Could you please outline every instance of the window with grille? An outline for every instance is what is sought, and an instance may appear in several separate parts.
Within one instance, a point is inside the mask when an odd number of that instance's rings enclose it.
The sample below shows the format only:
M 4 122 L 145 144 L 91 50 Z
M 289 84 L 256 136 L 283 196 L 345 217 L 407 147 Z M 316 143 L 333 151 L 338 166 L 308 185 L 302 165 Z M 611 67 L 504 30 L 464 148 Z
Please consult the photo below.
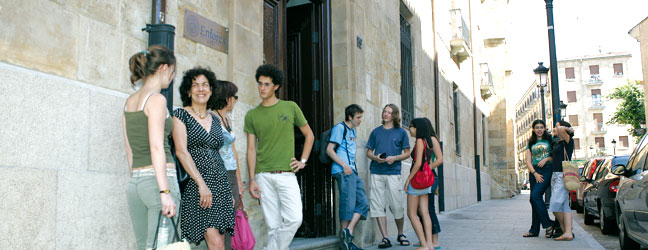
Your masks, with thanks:
M 577 101 L 576 96 L 576 91 L 567 91 L 567 98 L 569 103 L 575 102 Z
M 625 148 L 629 147 L 628 136 L 620 136 L 619 138 L 619 142 L 621 147 L 625 147 Z
M 591 75 L 599 75 L 599 65 L 591 65 L 589 66 L 590 74 Z
M 578 126 L 578 115 L 569 115 L 569 123 L 573 126 Z
M 600 148 L 605 148 L 605 144 L 604 137 L 595 137 L 595 141 L 596 145 Z
M 613 65 L 614 71 L 614 75 L 623 75 L 623 64 L 621 63 L 616 63 L 614 64 Z
M 602 105 L 601 92 L 601 90 L 599 89 L 592 89 L 591 92 L 592 101 L 592 105 Z
M 461 149 L 460 140 L 460 133 L 459 135 L 460 129 L 459 130 L 460 126 L 459 120 L 460 122 L 459 115 L 459 93 L 458 86 L 454 84 L 453 100 L 454 120 L 455 140 L 456 150 L 456 154 L 460 154 L 460 147 Z
M 575 79 L 575 77 L 574 68 L 572 67 L 569 67 L 565 68 L 565 71 L 566 79 Z
M 401 106 L 402 126 L 406 128 L 409 127 L 410 122 L 414 116 L 414 95 L 413 72 L 412 58 L 411 35 L 411 30 L 410 25 L 405 18 L 401 14 L 400 18 L 401 50 Z

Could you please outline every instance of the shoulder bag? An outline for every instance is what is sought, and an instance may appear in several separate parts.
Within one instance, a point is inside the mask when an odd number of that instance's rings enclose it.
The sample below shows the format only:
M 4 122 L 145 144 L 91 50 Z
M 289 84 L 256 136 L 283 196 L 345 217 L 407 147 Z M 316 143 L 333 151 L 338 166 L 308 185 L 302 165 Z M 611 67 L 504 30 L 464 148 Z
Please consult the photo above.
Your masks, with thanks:
M 565 188 L 570 191 L 578 190 L 580 183 L 578 176 L 578 166 L 571 161 L 568 156 L 566 149 L 567 144 L 565 142 L 563 145 L 564 154 L 564 158 L 562 162 L 563 174 L 563 180 Z
M 174 239 L 173 237 L 174 242 L 170 243 L 165 246 L 157 247 L 158 241 L 158 234 L 161 230 L 160 229 L 160 224 L 163 214 L 162 216 L 162 211 L 160 211 L 157 228 L 153 244 L 153 250 L 191 250 L 191 249 L 190 245 L 186 239 L 180 240 L 178 233 L 177 225 L 176 221 L 172 218 L 168 219 L 171 221 L 174 231 Z
M 428 162 L 427 153 L 427 145 L 424 139 L 424 154 L 423 163 L 421 167 L 417 172 L 410 182 L 412 186 L 412 188 L 417 189 L 424 189 L 430 187 L 434 184 L 435 179 L 434 174 Z
M 231 243 L 232 249 L 237 250 L 250 250 L 254 249 L 255 244 L 255 240 L 254 235 L 251 229 L 248 221 L 247 214 L 244 210 L 244 206 L 242 201 L 242 197 L 243 196 L 239 195 L 238 207 L 236 212 L 235 219 L 234 235 L 231 239 Z

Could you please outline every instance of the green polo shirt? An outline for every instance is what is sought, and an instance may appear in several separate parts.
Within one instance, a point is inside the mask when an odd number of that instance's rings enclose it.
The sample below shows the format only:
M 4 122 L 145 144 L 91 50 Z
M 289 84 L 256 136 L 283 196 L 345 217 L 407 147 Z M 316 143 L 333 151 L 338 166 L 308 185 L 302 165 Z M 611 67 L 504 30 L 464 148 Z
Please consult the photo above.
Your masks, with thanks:
M 291 171 L 290 164 L 292 158 L 295 157 L 294 146 L 294 126 L 301 127 L 307 124 L 305 117 L 297 104 L 291 101 L 284 101 L 280 100 L 275 104 L 267 107 L 260 105 L 247 112 L 245 118 L 244 131 L 249 134 L 254 134 L 257 138 L 256 173 L 274 171 Z

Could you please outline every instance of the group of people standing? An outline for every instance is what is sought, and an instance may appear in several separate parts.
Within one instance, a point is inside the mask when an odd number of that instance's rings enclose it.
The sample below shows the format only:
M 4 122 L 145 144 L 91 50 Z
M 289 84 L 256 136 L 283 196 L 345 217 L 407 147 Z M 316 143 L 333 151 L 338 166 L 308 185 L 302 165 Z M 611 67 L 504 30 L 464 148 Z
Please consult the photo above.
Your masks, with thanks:
M 237 100 L 237 86 L 232 82 L 217 80 L 215 74 L 208 69 L 198 67 L 185 71 L 179 90 L 182 106 L 170 113 L 167 109 L 167 99 L 159 92 L 168 87 L 175 76 L 176 60 L 172 51 L 163 46 L 155 45 L 133 55 L 129 61 L 132 85 L 141 80 L 141 87 L 126 100 L 123 115 L 123 128 L 127 158 L 133 174 L 127 189 L 127 198 L 138 249 L 151 249 L 158 238 L 171 239 L 175 229 L 170 225 L 158 225 L 161 215 L 172 218 L 180 214 L 182 238 L 198 245 L 204 240 L 210 250 L 230 248 L 228 238 L 234 234 L 234 210 L 238 207 L 245 188 L 242 182 L 232 126 L 228 113 L 232 111 Z M 385 106 L 382 113 L 382 125 L 372 131 L 367 146 L 367 156 L 370 160 L 370 200 L 366 195 L 363 181 L 358 175 L 356 164 L 356 129 L 362 121 L 363 110 L 359 105 L 353 104 L 345 109 L 345 120 L 332 128 L 327 153 L 333 161 L 331 173 L 337 182 L 340 194 L 339 215 L 342 229 L 340 235 L 345 249 L 361 249 L 353 244 L 353 232 L 358 221 L 366 219 L 370 209 L 372 217 L 376 219 L 383 237 L 379 248 L 390 247 L 385 218 L 387 207 L 393 213 L 399 233 L 397 240 L 401 245 L 410 245 L 403 231 L 403 192 L 407 192 L 407 214 L 420 241 L 420 249 L 439 249 L 438 235 L 440 229 L 434 206 L 436 185 L 425 189 L 414 189 L 409 182 L 426 161 L 433 170 L 443 162 L 439 143 L 431 123 L 427 118 L 417 118 L 411 121 L 408 133 L 417 140 L 411 154 L 407 131 L 401 127 L 398 106 L 391 104 Z M 295 173 L 306 166 L 315 138 L 309 125 L 298 105 L 294 102 L 279 100 L 275 94 L 284 83 L 283 72 L 273 65 L 258 66 L 255 76 L 261 103 L 246 114 L 244 124 L 247 143 L 247 164 L 249 175 L 249 192 L 253 198 L 259 199 L 269 231 L 265 249 L 287 249 L 302 221 L 302 206 L 300 190 Z M 176 168 L 169 141 L 173 141 L 177 158 L 190 177 L 182 193 L 178 185 Z M 304 134 L 305 142 L 299 159 L 295 158 L 294 133 L 295 125 Z M 401 161 L 412 157 L 412 168 L 403 188 L 401 176 Z M 169 235 L 158 235 L 160 227 L 167 227 Z
M 529 140 L 526 152 L 526 164 L 529 173 L 530 193 L 530 201 L 532 208 L 532 225 L 528 232 L 524 233 L 522 237 L 537 237 L 540 233 L 540 225 L 546 229 L 545 238 L 553 238 L 557 241 L 570 241 L 574 239 L 572 228 L 572 216 L 569 204 L 569 191 L 564 187 L 562 161 L 571 159 L 574 150 L 573 129 L 569 123 L 562 120 L 557 122 L 553 129 L 553 139 L 549 134 L 545 122 L 541 120 L 535 120 L 532 124 L 532 135 Z M 550 218 L 542 196 L 549 187 L 551 187 L 551 195 L 549 205 L 549 210 L 554 213 L 555 221 Z
M 355 226 L 359 220 L 365 220 L 371 210 L 370 217 L 375 218 L 383 237 L 378 248 L 388 248 L 392 246 L 388 237 L 386 216 L 387 208 L 392 212 L 398 231 L 397 241 L 402 245 L 406 246 L 410 244 L 403 232 L 404 213 L 403 200 L 407 192 L 407 214 L 419 239 L 419 249 L 440 249 L 438 238 L 440 227 L 435 211 L 434 200 L 436 185 L 422 189 L 414 189 L 410 183 L 415 174 L 422 168 L 424 160 L 428 162 L 430 168 L 434 169 L 442 164 L 443 160 L 439 143 L 431 123 L 428 118 L 416 118 L 411 121 L 409 128 L 409 135 L 417 140 L 413 151 L 410 148 L 408 133 L 400 124 L 399 108 L 393 104 L 386 105 L 382 111 L 382 124 L 372 131 L 366 146 L 367 157 L 371 160 L 369 182 L 371 198 L 367 198 L 363 181 L 358 175 L 356 164 L 356 129 L 362 122 L 363 109 L 358 105 L 352 104 L 345 108 L 345 120 L 332 128 L 326 154 L 333 160 L 331 173 L 337 183 L 340 195 L 339 204 L 339 214 L 341 225 L 340 237 L 345 249 L 360 249 L 353 243 Z M 412 166 L 403 187 L 401 175 L 401 161 L 412 157 Z

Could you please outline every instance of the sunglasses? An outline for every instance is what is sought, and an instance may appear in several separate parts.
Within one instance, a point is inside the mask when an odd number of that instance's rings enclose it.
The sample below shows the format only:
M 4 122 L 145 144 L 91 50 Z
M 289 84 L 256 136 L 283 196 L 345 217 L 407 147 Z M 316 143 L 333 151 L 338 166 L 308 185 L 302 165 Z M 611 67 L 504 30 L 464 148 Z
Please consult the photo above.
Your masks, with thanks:
M 236 95 L 232 97 L 236 98 L 234 99 L 237 100 L 238 100 L 239 97 Z

